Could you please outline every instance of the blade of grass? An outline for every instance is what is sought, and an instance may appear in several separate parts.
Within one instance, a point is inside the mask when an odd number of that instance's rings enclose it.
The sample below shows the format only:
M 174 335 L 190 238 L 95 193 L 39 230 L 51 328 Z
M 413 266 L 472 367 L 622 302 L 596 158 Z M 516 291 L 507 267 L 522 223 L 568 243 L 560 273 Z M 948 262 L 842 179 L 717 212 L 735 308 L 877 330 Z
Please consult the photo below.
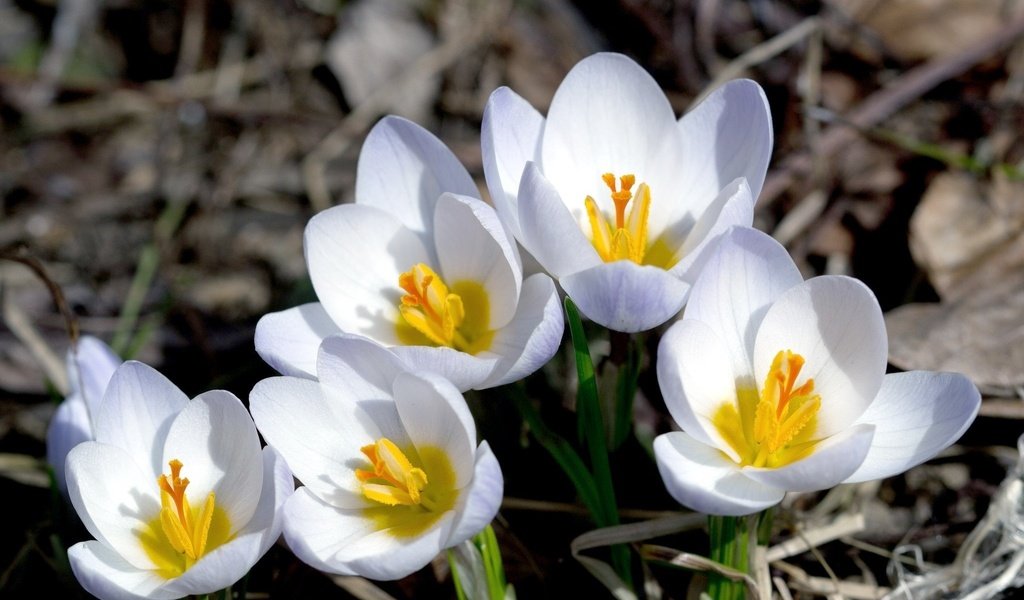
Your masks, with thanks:
M 539 414 L 533 405 L 516 386 L 507 386 L 517 407 L 529 427 L 533 435 L 548 452 L 567 476 L 569 477 L 581 499 L 595 520 L 602 509 L 598 489 L 592 475 L 578 454 L 569 442 L 549 429 L 543 422 Z
M 589 455 L 591 468 L 600 499 L 601 513 L 595 516 L 599 526 L 605 527 L 620 524 L 610 465 L 603 421 L 601 414 L 597 382 L 589 347 L 578 310 L 570 298 L 566 297 L 565 307 L 571 334 L 578 377 L 577 409 L 579 419 L 584 422 L 581 428 L 585 434 L 585 444 Z M 629 550 L 627 546 L 617 545 L 611 548 L 613 566 L 628 587 L 632 585 Z

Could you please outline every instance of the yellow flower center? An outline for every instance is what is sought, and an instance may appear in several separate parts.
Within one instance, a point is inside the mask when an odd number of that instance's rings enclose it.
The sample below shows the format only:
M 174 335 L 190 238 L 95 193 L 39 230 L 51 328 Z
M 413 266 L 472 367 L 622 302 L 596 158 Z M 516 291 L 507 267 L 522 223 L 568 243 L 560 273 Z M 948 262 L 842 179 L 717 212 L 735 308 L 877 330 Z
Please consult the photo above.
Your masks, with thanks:
M 814 393 L 814 380 L 808 377 L 800 386 L 795 385 L 805 361 L 801 355 L 786 350 L 776 353 L 760 394 L 749 388 L 738 388 L 736 401 L 724 402 L 713 416 L 712 421 L 718 431 L 740 458 L 741 466 L 767 467 L 771 468 L 783 466 L 805 457 L 811 453 L 816 442 L 813 437 L 817 428 L 817 414 L 821 405 L 821 397 Z
M 231 528 L 228 516 L 222 508 L 216 505 L 215 494 L 210 492 L 200 507 L 192 508 L 185 493 L 190 480 L 179 477 L 183 464 L 178 459 L 169 461 L 171 476 L 163 474 L 156 480 L 161 492 L 161 509 L 157 517 L 151 520 L 139 534 L 141 545 L 165 578 L 178 577 L 209 551 L 229 541 Z
M 606 173 L 601 177 L 609 189 L 615 208 L 614 225 L 607 219 L 591 196 L 586 196 L 585 203 L 590 226 L 592 242 L 600 257 L 606 262 L 622 260 L 631 260 L 638 264 L 643 264 L 647 246 L 647 224 L 650 206 L 650 190 L 646 184 L 639 184 L 636 201 L 632 204 L 627 217 L 626 210 L 627 206 L 633 198 L 632 189 L 636 177 L 632 174 L 620 176 L 618 187 L 613 173 Z
M 418 535 L 427 529 L 447 511 L 454 507 L 457 495 L 455 488 L 455 473 L 445 452 L 436 447 L 425 447 L 408 451 L 418 460 L 419 467 L 391 440 L 382 437 L 372 444 L 362 447 L 361 451 L 370 462 L 370 469 L 356 469 L 355 476 L 361 484 L 363 496 L 379 505 L 365 509 L 367 516 L 376 522 L 379 529 L 386 530 L 396 537 L 405 538 Z
M 433 345 L 450 347 L 460 351 L 475 354 L 489 348 L 495 333 L 489 329 L 489 301 L 486 291 L 482 285 L 474 281 L 456 281 L 450 288 L 427 264 L 419 263 L 399 276 L 399 286 L 405 293 L 401 298 L 399 308 L 402 320 L 398 325 L 399 339 L 405 344 Z

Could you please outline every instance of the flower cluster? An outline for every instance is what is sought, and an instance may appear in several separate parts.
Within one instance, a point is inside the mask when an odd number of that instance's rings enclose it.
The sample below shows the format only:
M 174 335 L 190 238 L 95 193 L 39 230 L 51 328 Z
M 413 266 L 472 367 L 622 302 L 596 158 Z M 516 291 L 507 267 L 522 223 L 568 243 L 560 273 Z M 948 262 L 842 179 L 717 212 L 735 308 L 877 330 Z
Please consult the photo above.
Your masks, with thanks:
M 717 515 L 744 515 L 774 506 L 787 494 L 894 475 L 928 459 L 959 438 L 977 414 L 981 396 L 965 376 L 920 372 L 886 375 L 887 339 L 879 303 L 866 285 L 847 277 L 803 278 L 783 247 L 750 225 L 773 147 L 769 104 L 758 84 L 745 80 L 726 83 L 679 120 L 652 77 L 624 55 L 598 54 L 581 61 L 558 88 L 546 118 L 508 88 L 497 89 L 486 105 L 481 136 L 485 176 L 493 206 L 483 200 L 467 170 L 441 141 L 412 121 L 386 116 L 368 135 L 358 160 L 355 201 L 313 216 L 305 229 L 305 258 L 318 301 L 263 316 L 254 333 L 256 352 L 282 375 L 260 381 L 250 393 L 249 410 L 230 392 L 213 390 L 190 400 L 161 374 L 138 362 L 123 362 L 99 341 L 85 337 L 69 357 L 70 394 L 50 425 L 48 456 L 61 486 L 94 539 L 70 548 L 71 566 L 85 590 L 104 598 L 173 598 L 222 590 L 242 577 L 282 533 L 290 551 L 317 569 L 336 574 L 395 580 L 426 566 L 441 550 L 458 548 L 489 525 L 500 507 L 505 482 L 496 457 L 478 431 L 462 392 L 516 382 L 543 367 L 561 346 L 564 326 L 559 293 L 564 292 L 589 320 L 624 333 L 648 331 L 677 318 L 661 339 L 655 368 L 666 405 L 679 428 L 654 440 L 655 460 L 670 494 L 689 508 Z M 465 573 L 465 588 L 480 587 Z M 524 275 L 524 263 L 542 271 Z

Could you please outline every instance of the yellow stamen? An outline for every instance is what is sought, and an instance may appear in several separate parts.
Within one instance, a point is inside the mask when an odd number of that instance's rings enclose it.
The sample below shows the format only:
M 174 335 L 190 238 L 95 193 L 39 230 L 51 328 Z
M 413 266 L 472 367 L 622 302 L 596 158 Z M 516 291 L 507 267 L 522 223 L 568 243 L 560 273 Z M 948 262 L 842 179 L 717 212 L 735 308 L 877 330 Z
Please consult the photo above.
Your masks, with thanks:
M 176 552 L 186 555 L 186 566 L 199 559 L 205 552 L 215 508 L 215 495 L 212 491 L 207 497 L 202 508 L 197 517 L 193 519 L 193 513 L 185 493 L 190 480 L 179 477 L 183 464 L 176 458 L 169 462 L 171 473 L 170 479 L 163 473 L 158 479 L 158 485 L 161 490 L 161 502 L 162 506 L 159 518 L 162 531 Z
M 614 175 L 610 173 L 604 173 L 602 179 L 610 190 L 610 195 L 615 207 L 614 227 L 600 210 L 593 198 L 588 196 L 584 199 L 591 230 L 592 243 L 604 262 L 612 262 L 620 260 L 630 260 L 638 264 L 643 264 L 648 248 L 648 222 L 651 198 L 649 186 L 642 184 L 638 187 L 635 199 L 631 190 L 635 182 L 635 176 L 631 174 L 620 176 L 617 187 Z M 628 215 L 625 209 L 633 199 Z
M 486 292 L 480 283 L 469 281 L 456 282 L 450 289 L 436 272 L 424 263 L 419 263 L 399 276 L 399 286 L 405 293 L 401 298 L 399 308 L 404 324 L 426 337 L 426 342 L 475 354 L 489 347 L 493 334 L 489 329 L 489 304 Z
M 805 360 L 801 355 L 786 350 L 776 353 L 759 395 L 754 396 L 741 389 L 737 401 L 723 403 L 713 416 L 712 421 L 725 440 L 739 456 L 739 461 L 743 466 L 778 467 L 807 456 L 813 449 L 817 414 L 821 406 L 821 397 L 814 393 L 814 381 L 810 377 L 800 385 L 796 385 Z
M 421 493 L 428 483 L 427 474 L 420 468 L 414 467 L 406 455 L 389 438 L 380 438 L 375 443 L 362 447 L 361 451 L 371 462 L 372 470 L 357 469 L 355 475 L 362 484 L 362 493 L 369 499 L 388 506 L 403 505 L 422 505 L 429 509 L 431 504 Z

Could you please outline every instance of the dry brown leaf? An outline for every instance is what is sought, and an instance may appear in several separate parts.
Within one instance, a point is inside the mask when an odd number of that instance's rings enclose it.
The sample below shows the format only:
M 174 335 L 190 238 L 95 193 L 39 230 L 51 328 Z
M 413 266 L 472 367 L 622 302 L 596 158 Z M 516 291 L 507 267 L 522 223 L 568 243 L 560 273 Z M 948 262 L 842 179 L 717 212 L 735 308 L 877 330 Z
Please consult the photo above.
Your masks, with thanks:
M 984 389 L 990 391 L 1012 390 L 1024 385 L 1024 271 L 983 286 L 955 301 L 931 304 L 911 304 L 896 309 L 885 315 L 889 333 L 889 360 L 902 369 L 920 369 L 954 371 L 963 373 Z
M 388 82 L 436 45 L 433 36 L 416 14 L 411 3 L 398 1 L 364 0 L 347 9 L 344 19 L 325 50 L 325 62 L 341 83 L 347 100 L 353 106 L 359 105 L 377 89 Z M 406 86 L 401 97 L 395 98 L 390 106 L 390 111 L 418 122 L 426 121 L 440 88 L 440 76 L 422 79 L 416 86 Z
M 1013 16 L 1021 14 L 1024 2 L 1014 1 L 1002 2 L 994 0 L 832 0 L 831 4 L 858 23 L 873 30 L 889 52 L 906 61 L 917 61 L 956 54 L 994 34 Z
M 949 370 L 965 373 L 982 388 L 994 393 L 1010 392 L 1024 384 L 1024 201 L 1024 186 L 998 178 L 993 182 L 982 182 L 965 173 L 944 173 L 936 178 L 927 190 L 910 223 L 910 247 L 915 260 L 924 269 L 944 302 L 933 304 L 911 304 L 892 311 L 886 317 L 890 340 L 890 362 L 903 369 Z

